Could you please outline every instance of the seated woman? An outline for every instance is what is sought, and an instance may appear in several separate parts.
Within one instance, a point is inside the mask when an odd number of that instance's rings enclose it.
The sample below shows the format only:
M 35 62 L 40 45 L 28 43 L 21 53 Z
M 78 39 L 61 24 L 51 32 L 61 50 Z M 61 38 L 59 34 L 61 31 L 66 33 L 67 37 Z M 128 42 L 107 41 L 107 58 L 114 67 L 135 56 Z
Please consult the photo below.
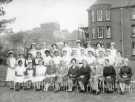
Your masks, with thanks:
M 90 81 L 91 89 L 92 87 L 92 92 L 97 95 L 100 93 L 99 87 L 100 88 L 101 87 L 102 88 L 101 84 L 103 79 L 103 70 L 102 66 L 97 62 L 99 61 L 95 61 L 92 65 L 91 63 L 91 77 L 89 81 Z
M 15 69 L 15 73 L 14 84 L 16 90 L 18 91 L 21 87 L 22 83 L 23 85 L 24 79 L 24 74 L 26 70 L 21 59 L 20 61 L 19 59 L 18 64 Z
M 48 91 L 49 87 L 52 86 L 54 86 L 56 74 L 56 65 L 55 65 L 53 60 L 51 60 L 49 61 L 49 65 L 47 65 L 47 67 L 46 76 L 43 82 L 44 84 L 44 89 L 42 90 L 47 91 Z M 54 88 L 55 87 L 53 87 L 53 88 Z
M 86 87 L 89 81 L 91 69 L 90 68 L 88 65 L 86 60 L 82 60 L 82 64 L 83 64 L 79 70 L 78 77 L 78 82 L 81 89 L 80 91 L 83 92 L 86 90 Z
M 132 71 L 131 67 L 128 66 L 128 59 L 124 59 L 123 61 L 123 65 L 120 69 L 119 74 L 119 84 L 121 92 L 121 94 L 124 94 L 125 93 L 125 89 L 129 86 L 131 79 L 132 75 Z
M 41 86 L 43 85 L 43 81 L 45 78 L 47 68 L 43 65 L 43 60 L 39 60 L 38 63 L 38 64 L 35 69 L 35 76 L 32 81 L 33 81 L 35 90 L 41 90 Z
M 34 75 L 35 69 L 34 70 L 32 62 L 28 62 L 26 69 L 24 80 L 24 83 L 25 89 L 30 89 L 32 86 L 32 80 Z
M 114 68 L 114 67 L 109 64 L 109 60 L 107 59 L 105 59 L 105 66 L 103 70 L 103 75 L 105 79 L 105 84 L 106 88 L 105 86 L 107 92 L 113 92 L 115 87 L 116 73 L 116 72 Z
M 61 90 L 65 90 L 64 89 L 67 85 L 66 86 L 67 79 L 66 81 L 68 72 L 68 67 L 69 66 L 65 65 L 64 61 L 62 61 L 60 62 L 60 66 L 57 70 L 56 75 L 55 88 L 55 90 L 56 92 Z
M 69 77 L 68 82 L 68 91 L 72 91 L 73 85 L 77 83 L 78 74 L 79 72 L 79 68 L 76 63 L 76 59 L 74 57 L 71 61 L 71 67 L 69 68 L 68 75 L 68 79 Z

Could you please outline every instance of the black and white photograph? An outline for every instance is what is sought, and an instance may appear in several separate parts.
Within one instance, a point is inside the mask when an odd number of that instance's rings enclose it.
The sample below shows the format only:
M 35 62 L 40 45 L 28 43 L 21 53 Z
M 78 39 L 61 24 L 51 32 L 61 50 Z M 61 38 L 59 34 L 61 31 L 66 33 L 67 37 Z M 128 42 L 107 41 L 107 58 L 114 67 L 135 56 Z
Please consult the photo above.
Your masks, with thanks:
M 135 102 L 135 0 L 0 0 L 0 102 Z

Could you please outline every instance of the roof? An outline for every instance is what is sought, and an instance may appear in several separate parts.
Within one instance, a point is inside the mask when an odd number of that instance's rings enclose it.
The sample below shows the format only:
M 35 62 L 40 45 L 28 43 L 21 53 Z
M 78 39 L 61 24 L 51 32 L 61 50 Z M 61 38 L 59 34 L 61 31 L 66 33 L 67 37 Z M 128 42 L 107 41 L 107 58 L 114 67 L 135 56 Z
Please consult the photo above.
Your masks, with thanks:
M 135 6 L 135 0 L 96 0 L 94 4 L 94 5 L 103 4 L 111 4 L 112 6 L 112 8 L 122 7 L 129 6 Z

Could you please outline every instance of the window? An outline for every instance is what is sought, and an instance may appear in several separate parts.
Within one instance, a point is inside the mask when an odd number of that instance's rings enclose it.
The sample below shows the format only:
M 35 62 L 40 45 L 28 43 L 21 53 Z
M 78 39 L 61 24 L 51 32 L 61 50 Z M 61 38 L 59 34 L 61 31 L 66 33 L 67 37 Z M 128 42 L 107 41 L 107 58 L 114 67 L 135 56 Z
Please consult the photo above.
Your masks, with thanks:
M 132 8 L 131 19 L 135 20 L 135 7 L 133 10 Z
M 103 38 L 104 32 L 104 27 L 101 27 L 101 26 L 97 28 L 97 34 L 98 38 Z
M 132 25 L 132 36 L 135 37 L 135 25 Z
M 103 21 L 103 11 L 100 9 L 101 10 L 97 10 L 97 21 Z
M 111 38 L 111 34 L 112 36 L 111 31 L 111 27 L 110 26 L 106 26 L 106 38 Z
M 110 43 L 106 43 L 106 48 L 110 49 L 108 48 L 110 48 Z
M 94 28 L 92 28 L 92 39 L 96 39 L 96 29 Z
M 91 12 L 92 22 L 95 22 L 95 11 L 93 9 Z
M 110 21 L 111 20 L 111 16 L 110 9 L 106 9 L 108 10 L 105 10 L 105 15 L 106 21 Z
M 133 41 L 132 44 L 132 55 L 135 55 L 135 41 Z

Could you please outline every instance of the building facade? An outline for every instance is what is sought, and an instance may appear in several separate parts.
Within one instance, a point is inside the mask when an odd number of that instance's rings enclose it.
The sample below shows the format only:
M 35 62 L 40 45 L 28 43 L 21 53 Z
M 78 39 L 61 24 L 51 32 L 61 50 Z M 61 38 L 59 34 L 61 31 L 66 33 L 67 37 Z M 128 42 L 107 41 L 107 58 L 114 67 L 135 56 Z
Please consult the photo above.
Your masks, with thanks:
M 116 44 L 116 48 L 120 51 L 121 51 L 123 56 L 133 59 L 135 59 L 135 1 L 133 0 L 97 0 L 88 10 L 88 26 L 89 40 L 90 40 L 92 45 L 94 46 L 99 42 L 103 42 L 103 43 L 105 47 L 109 47 L 111 42 L 115 42 Z

